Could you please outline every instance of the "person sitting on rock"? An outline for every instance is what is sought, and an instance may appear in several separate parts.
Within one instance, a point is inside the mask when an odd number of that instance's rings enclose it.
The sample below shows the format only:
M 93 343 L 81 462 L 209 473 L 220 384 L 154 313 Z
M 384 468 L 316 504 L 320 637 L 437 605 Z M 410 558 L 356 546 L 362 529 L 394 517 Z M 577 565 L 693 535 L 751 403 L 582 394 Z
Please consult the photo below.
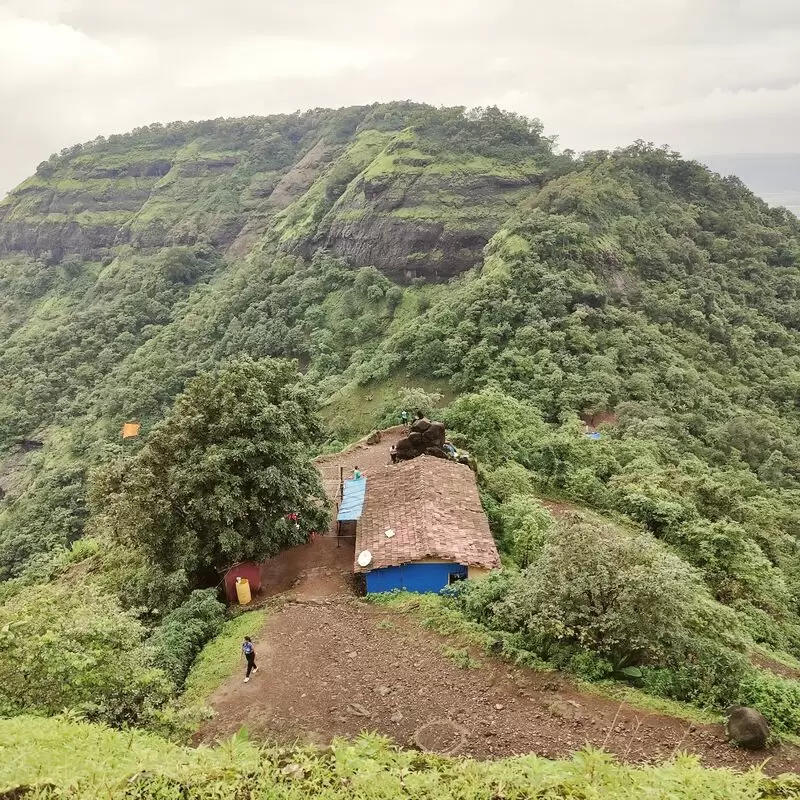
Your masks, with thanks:
M 454 445 L 449 442 L 445 442 L 442 448 L 448 456 L 450 458 L 454 460 L 458 460 L 458 452 Z

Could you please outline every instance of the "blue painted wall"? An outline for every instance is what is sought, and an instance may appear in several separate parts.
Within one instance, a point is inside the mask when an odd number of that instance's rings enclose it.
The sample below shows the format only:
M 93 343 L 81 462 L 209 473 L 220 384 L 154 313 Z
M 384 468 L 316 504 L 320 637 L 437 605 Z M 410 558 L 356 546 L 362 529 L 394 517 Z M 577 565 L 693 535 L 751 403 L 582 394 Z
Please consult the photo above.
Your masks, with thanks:
M 400 589 L 419 593 L 438 593 L 449 584 L 451 574 L 467 577 L 467 567 L 457 564 L 425 563 L 412 563 L 401 566 L 376 569 L 366 573 L 366 587 L 368 593 L 374 593 L 387 592 Z

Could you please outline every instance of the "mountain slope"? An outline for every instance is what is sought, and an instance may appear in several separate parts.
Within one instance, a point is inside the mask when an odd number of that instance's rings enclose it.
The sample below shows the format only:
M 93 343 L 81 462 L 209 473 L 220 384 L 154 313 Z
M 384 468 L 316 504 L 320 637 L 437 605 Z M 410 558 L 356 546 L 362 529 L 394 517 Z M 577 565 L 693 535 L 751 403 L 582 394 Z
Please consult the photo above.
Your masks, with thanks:
M 423 385 L 462 394 L 492 386 L 533 407 L 552 425 L 585 413 L 615 413 L 618 423 L 607 449 L 554 441 L 540 476 L 548 488 L 624 514 L 684 547 L 685 557 L 701 562 L 685 543 L 689 525 L 735 525 L 742 571 L 736 590 L 717 586 L 718 597 L 742 606 L 752 625 L 767 608 L 777 622 L 771 639 L 799 651 L 797 536 L 800 514 L 800 225 L 794 217 L 755 198 L 737 179 L 723 179 L 676 154 L 639 144 L 615 153 L 558 156 L 538 123 L 494 110 L 468 114 L 405 103 L 272 117 L 157 126 L 77 147 L 47 161 L 0 205 L 0 481 L 0 580 L 42 574 L 82 534 L 84 485 L 88 468 L 118 458 L 120 421 L 139 418 L 145 435 L 192 376 L 239 355 L 295 357 L 324 397 L 365 399 L 391 385 Z M 340 418 L 335 435 L 354 434 L 365 422 Z M 720 553 L 704 554 L 708 578 Z M 691 535 L 710 542 L 717 533 L 706 530 Z

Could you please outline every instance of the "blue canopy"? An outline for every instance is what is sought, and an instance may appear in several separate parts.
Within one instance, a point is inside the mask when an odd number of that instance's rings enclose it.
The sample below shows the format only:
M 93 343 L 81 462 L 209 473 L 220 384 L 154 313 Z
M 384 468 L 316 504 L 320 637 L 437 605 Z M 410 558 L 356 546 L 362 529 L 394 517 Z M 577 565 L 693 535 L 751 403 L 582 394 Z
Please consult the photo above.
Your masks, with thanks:
M 360 519 L 362 512 L 364 503 L 366 486 L 366 479 L 362 477 L 363 478 L 344 481 L 343 496 L 336 521 L 352 521 Z

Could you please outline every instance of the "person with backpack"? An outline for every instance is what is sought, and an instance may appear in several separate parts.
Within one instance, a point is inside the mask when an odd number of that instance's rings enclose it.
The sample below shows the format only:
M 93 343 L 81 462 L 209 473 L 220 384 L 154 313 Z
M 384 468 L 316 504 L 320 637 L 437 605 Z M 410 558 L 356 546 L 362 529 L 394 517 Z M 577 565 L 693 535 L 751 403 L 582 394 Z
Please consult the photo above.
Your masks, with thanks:
M 242 652 L 245 658 L 247 666 L 244 682 L 249 682 L 251 673 L 255 674 L 258 670 L 255 660 L 256 655 L 252 640 L 249 636 L 245 636 L 242 646 Z

